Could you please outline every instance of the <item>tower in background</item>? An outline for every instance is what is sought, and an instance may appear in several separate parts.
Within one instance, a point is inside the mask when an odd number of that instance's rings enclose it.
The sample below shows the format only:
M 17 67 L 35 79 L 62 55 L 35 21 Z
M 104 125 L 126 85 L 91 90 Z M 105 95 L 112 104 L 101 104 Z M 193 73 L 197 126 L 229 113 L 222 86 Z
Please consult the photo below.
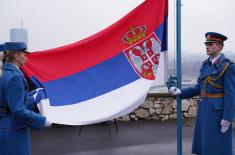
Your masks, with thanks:
M 10 41 L 13 42 L 24 42 L 28 47 L 28 32 L 27 30 L 23 28 L 23 19 L 21 22 L 21 28 L 14 28 L 10 29 Z

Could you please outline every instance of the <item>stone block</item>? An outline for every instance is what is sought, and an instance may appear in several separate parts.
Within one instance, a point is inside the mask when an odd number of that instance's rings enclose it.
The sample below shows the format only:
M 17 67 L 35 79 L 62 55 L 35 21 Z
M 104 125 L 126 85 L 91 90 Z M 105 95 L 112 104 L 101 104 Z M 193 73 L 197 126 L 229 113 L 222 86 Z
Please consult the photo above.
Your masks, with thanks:
M 140 118 L 146 118 L 150 116 L 150 115 L 148 111 L 149 110 L 143 109 L 137 109 L 135 112 L 136 116 Z

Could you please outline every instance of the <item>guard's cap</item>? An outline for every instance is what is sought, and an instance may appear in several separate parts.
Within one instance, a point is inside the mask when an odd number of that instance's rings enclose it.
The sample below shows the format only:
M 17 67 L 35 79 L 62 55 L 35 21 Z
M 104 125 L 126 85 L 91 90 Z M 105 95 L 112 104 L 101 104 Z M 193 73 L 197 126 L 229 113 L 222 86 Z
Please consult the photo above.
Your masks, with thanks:
M 21 52 L 29 53 L 30 52 L 26 51 L 27 47 L 25 43 L 23 42 L 5 42 L 4 46 L 4 50 L 6 51 L 10 51 Z
M 219 33 L 213 32 L 207 32 L 205 35 L 206 39 L 205 43 L 223 43 L 226 39 L 227 41 L 227 37 L 224 35 Z

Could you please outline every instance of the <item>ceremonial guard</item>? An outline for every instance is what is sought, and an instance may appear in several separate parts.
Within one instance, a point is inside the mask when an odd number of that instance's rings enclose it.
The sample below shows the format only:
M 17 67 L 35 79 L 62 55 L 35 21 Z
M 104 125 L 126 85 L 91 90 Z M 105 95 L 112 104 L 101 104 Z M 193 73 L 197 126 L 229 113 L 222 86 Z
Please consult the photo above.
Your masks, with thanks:
M 5 51 L 4 58 L 4 64 L 2 70 L 2 74 L 0 78 L 0 155 L 31 155 L 30 134 L 30 127 L 37 129 L 41 129 L 45 127 L 48 127 L 52 124 L 43 116 L 34 112 L 33 110 L 36 106 L 33 96 L 28 96 L 28 92 L 27 82 L 24 77 L 24 75 L 19 68 L 24 64 L 27 59 L 26 54 L 27 53 L 25 44 L 21 42 L 7 42 L 2 46 L 1 44 L 1 50 Z
M 194 96 L 201 95 L 198 103 L 198 109 L 195 128 L 194 135 L 192 150 L 192 154 L 203 155 L 233 155 L 232 134 L 232 122 L 235 117 L 235 64 L 221 53 L 221 51 L 224 45 L 224 41 L 227 40 L 227 37 L 221 34 L 213 32 L 209 32 L 205 34 L 206 38 L 205 42 L 207 55 L 210 57 L 204 61 L 201 66 L 200 70 L 200 74 L 196 86 L 181 89 L 181 90 L 175 87 L 171 87 L 169 91 L 172 95 L 180 95 L 182 99 L 189 98 Z

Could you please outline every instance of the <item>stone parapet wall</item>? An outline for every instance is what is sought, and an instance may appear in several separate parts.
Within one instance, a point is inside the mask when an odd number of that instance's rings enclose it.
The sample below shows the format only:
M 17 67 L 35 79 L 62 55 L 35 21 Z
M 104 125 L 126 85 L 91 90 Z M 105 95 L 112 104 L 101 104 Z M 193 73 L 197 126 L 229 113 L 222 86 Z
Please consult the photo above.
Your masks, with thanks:
M 177 117 L 177 104 L 176 99 L 171 96 L 168 94 L 151 94 L 149 95 L 148 95 L 144 103 L 138 108 L 133 112 L 129 114 L 119 118 L 117 119 L 121 121 L 142 120 L 161 120 L 159 121 L 175 120 Z M 194 98 L 182 100 L 182 112 L 183 118 L 194 118 L 196 115 L 197 109 L 197 105 L 198 97 L 194 97 Z

